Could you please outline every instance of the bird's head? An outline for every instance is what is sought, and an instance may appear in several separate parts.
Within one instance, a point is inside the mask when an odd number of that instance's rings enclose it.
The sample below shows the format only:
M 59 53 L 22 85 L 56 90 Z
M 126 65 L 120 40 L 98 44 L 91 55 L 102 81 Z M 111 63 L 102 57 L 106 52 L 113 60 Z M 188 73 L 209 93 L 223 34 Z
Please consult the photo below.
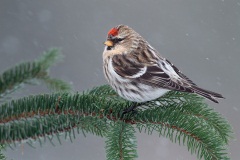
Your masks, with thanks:
M 107 39 L 104 43 L 105 47 L 105 52 L 110 52 L 118 54 L 122 53 L 126 53 L 130 51 L 135 45 L 137 46 L 136 42 L 139 36 L 133 29 L 125 25 L 119 25 L 109 30 L 109 31 L 107 35 Z

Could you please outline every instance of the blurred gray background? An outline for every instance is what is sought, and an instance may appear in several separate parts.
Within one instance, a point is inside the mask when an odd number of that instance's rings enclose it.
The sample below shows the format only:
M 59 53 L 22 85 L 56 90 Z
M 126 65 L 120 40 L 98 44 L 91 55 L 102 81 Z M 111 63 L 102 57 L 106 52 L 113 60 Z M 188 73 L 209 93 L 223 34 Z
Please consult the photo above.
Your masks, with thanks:
M 107 83 L 102 72 L 102 59 L 103 43 L 109 29 L 118 24 L 125 24 L 130 26 L 142 35 L 154 47 L 201 87 L 221 93 L 227 98 L 218 104 L 206 101 L 217 111 L 227 118 L 234 130 L 236 139 L 230 142 L 230 151 L 232 160 L 239 160 L 240 142 L 239 144 L 240 132 L 239 82 L 240 78 L 240 0 L 234 0 L 165 0 L 91 0 L 87 1 L 79 0 L 0 0 L 0 72 L 20 62 L 36 59 L 44 51 L 51 47 L 61 47 L 65 58 L 63 62 L 51 68 L 51 75 L 73 83 L 75 91 L 81 91 Z M 37 144 L 36 150 L 25 144 L 23 149 L 18 146 L 15 150 L 7 149 L 6 153 L 8 159 L 25 160 L 105 160 L 104 139 L 90 135 L 85 136 L 79 134 L 72 144 L 69 140 L 62 140 L 63 145 L 59 145 L 57 141 L 55 147 L 48 142 L 41 147 Z M 196 158 L 188 152 L 186 147 L 180 147 L 166 139 L 155 134 L 151 136 L 142 133 L 137 135 L 139 160 L 191 160 Z M 21 96 L 33 93 L 47 93 L 47 89 L 43 87 L 29 86 L 17 94 Z

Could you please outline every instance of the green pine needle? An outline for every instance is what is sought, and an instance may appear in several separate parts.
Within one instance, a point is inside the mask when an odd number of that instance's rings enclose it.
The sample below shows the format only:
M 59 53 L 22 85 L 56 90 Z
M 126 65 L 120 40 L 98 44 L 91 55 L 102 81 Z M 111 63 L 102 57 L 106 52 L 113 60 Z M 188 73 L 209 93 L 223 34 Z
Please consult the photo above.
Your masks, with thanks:
M 173 142 L 182 145 L 186 145 L 191 153 L 197 155 L 198 159 L 212 160 L 213 159 L 228 159 L 227 149 L 232 133 L 231 127 L 225 119 L 206 104 L 201 97 L 194 94 L 181 93 L 172 91 L 157 100 L 146 103 L 144 106 L 139 106 L 137 114 L 126 114 L 122 120 L 121 115 L 124 108 L 129 107 L 132 103 L 120 98 L 110 87 L 105 85 L 80 94 L 59 93 L 40 95 L 27 97 L 4 104 L 0 106 L 0 124 L 5 124 L 0 126 L 0 140 L 1 144 L 10 144 L 31 139 L 42 142 L 41 137 L 55 136 L 59 137 L 60 133 L 65 133 L 65 137 L 69 137 L 72 141 L 77 133 L 90 133 L 107 138 L 106 145 L 107 159 L 134 159 L 137 157 L 136 146 L 135 129 L 152 135 L 152 132 L 158 132 L 160 136 L 165 136 Z
M 40 64 L 42 70 L 46 70 L 54 64 L 55 64 L 63 59 L 63 55 L 61 54 L 59 49 L 57 48 L 51 48 L 53 49 L 49 49 L 47 52 L 43 52 L 43 54 L 36 62 Z
M 111 128 L 110 132 L 109 130 L 108 133 L 106 142 L 106 152 L 107 160 L 132 160 L 137 158 L 137 153 L 136 148 L 137 150 L 135 132 L 134 127 L 121 121 L 117 121 L 119 122 L 114 123 L 110 126 Z
M 1 151 L 5 149 L 5 145 L 0 145 L 0 160 L 6 160 L 7 158 L 3 155 Z
M 69 83 L 67 83 L 64 81 L 59 79 L 47 77 L 47 76 L 43 78 L 41 78 L 46 85 L 47 85 L 49 89 L 56 91 L 63 92 L 68 92 L 72 90 L 72 89 Z
M 5 97 L 9 94 L 21 87 L 22 84 L 29 84 L 29 82 L 35 79 L 36 80 L 42 80 L 52 89 L 54 89 L 58 91 L 70 91 L 71 89 L 70 85 L 67 83 L 61 80 L 49 78 L 48 71 L 49 67 L 60 60 L 62 56 L 59 52 L 59 50 L 55 48 L 53 48 L 46 52 L 44 52 L 43 56 L 37 60 L 33 62 L 24 62 L 13 67 L 0 74 L 0 99 Z

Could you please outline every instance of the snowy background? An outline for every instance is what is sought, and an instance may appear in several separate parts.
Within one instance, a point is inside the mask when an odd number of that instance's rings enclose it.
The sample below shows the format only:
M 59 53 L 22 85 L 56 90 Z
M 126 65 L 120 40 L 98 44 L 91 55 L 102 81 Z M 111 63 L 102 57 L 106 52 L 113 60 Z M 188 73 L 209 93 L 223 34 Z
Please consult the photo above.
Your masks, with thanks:
M 0 0 L 0 72 L 20 62 L 36 59 L 44 51 L 51 47 L 61 47 L 65 57 L 64 61 L 51 69 L 51 75 L 73 83 L 75 91 L 82 91 L 106 83 L 102 70 L 102 59 L 103 43 L 109 29 L 119 24 L 126 24 L 133 28 L 143 36 L 154 47 L 201 87 L 221 93 L 227 98 L 218 104 L 206 101 L 217 111 L 227 118 L 234 129 L 236 139 L 230 142 L 230 155 L 233 160 L 239 159 L 240 143 L 240 110 L 239 102 L 240 78 L 240 0 L 203 0 L 199 1 L 185 0 L 111 0 L 43 0 L 39 1 L 29 0 Z M 15 150 L 7 149 L 6 154 L 8 159 L 23 160 L 101 160 L 105 159 L 104 139 L 90 135 L 85 136 L 79 134 L 72 144 L 69 140 L 62 140 L 63 145 L 59 145 L 57 140 L 55 148 L 48 142 L 41 147 L 37 144 L 36 150 L 24 144 L 24 150 L 18 146 Z M 196 158 L 188 152 L 186 147 L 181 147 L 156 134 L 149 136 L 145 134 L 137 134 L 139 160 L 191 160 Z M 18 93 L 18 97 L 34 93 L 43 93 L 49 91 L 43 87 L 30 86 Z

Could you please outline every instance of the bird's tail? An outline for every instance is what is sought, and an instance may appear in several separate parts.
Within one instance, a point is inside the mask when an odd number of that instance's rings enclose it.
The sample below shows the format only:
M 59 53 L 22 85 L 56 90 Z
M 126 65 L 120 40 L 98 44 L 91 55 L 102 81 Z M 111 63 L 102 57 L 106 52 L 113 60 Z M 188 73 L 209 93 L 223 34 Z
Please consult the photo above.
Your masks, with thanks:
M 219 102 L 215 99 L 218 98 L 224 98 L 222 95 L 214 92 L 203 89 L 196 86 L 192 86 L 194 90 L 195 93 L 200 95 L 216 103 L 217 103 Z

